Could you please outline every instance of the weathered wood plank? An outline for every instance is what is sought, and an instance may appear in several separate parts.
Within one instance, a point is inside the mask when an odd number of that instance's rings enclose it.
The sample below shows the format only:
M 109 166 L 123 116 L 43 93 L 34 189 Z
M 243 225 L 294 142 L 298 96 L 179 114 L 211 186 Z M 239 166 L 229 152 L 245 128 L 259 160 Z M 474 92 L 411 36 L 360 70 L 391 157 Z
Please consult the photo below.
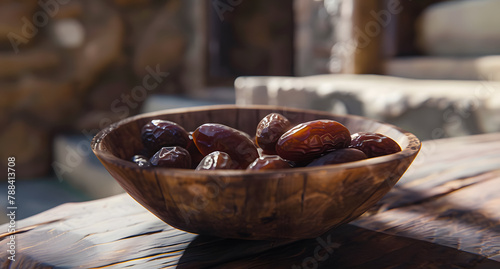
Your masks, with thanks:
M 422 145 L 421 151 L 413 163 L 408 170 L 395 186 L 380 202 L 378 206 L 371 210 L 371 214 L 376 210 L 385 210 L 410 204 L 417 203 L 429 198 L 445 194 L 453 190 L 475 183 L 471 181 L 482 181 L 483 177 L 474 177 L 493 170 L 500 169 L 500 133 L 489 134 L 428 141 L 425 141 Z
M 317 238 L 292 242 L 246 241 L 199 236 L 180 231 L 165 224 L 143 208 L 126 194 L 84 203 L 66 204 L 17 222 L 16 245 L 16 261 L 11 263 L 7 258 L 8 233 L 0 234 L 0 264 L 2 268 L 121 268 L 128 267 L 151 268 L 305 268 L 330 268 L 334 267 L 365 268 L 444 268 L 500 268 L 500 165 L 500 142 L 498 134 L 485 135 L 424 142 L 422 153 L 396 187 L 374 208 L 358 220 L 330 231 Z M 8 226 L 2 225 L 0 231 L 6 231 Z
M 353 224 L 372 230 L 419 239 L 474 253 L 500 261 L 500 134 L 489 134 L 423 142 L 421 153 L 404 176 L 391 192 L 387 195 L 363 217 L 353 222 Z
M 390 209 L 355 221 L 354 224 L 372 230 L 384 232 L 394 235 L 400 235 L 455 248 L 460 250 L 467 251 L 500 261 L 500 209 L 500 169 L 477 176 L 480 180 L 471 180 L 471 184 L 453 191 L 447 192 L 442 195 L 438 194 L 419 203 Z M 417 193 L 413 196 L 421 196 Z
M 403 186 L 409 186 L 412 188 L 428 188 L 437 185 L 436 179 L 443 181 L 480 174 L 480 173 L 500 168 L 500 133 L 487 134 L 434 140 L 422 142 L 421 151 L 401 180 L 397 183 L 396 187 Z M 433 179 L 432 177 L 438 173 L 442 176 Z

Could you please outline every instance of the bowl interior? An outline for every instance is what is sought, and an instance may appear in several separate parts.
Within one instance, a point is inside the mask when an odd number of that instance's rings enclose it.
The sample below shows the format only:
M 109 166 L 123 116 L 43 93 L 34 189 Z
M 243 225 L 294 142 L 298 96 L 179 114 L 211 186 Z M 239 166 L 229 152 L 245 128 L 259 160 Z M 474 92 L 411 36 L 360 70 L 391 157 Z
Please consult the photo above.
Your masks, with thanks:
M 218 106 L 208 108 L 176 109 L 165 111 L 154 112 L 126 119 L 111 126 L 105 130 L 105 134 L 100 135 L 101 140 L 98 145 L 98 149 L 124 160 L 129 160 L 135 155 L 142 150 L 143 146 L 141 140 L 141 127 L 153 119 L 159 119 L 172 121 L 177 123 L 184 127 L 188 132 L 193 131 L 202 124 L 207 123 L 220 123 L 237 129 L 245 132 L 252 137 L 255 135 L 256 127 L 262 118 L 268 114 L 273 112 L 277 112 L 282 114 L 289 119 L 292 124 L 297 124 L 308 121 L 320 119 L 332 119 L 338 121 L 343 124 L 349 129 L 351 133 L 368 131 L 381 133 L 392 138 L 404 149 L 409 145 L 409 133 L 402 130 L 394 126 L 361 117 L 349 115 L 333 115 L 328 113 L 317 111 L 309 111 L 286 108 L 273 108 L 266 106 L 255 106 L 241 107 L 237 108 L 233 106 Z

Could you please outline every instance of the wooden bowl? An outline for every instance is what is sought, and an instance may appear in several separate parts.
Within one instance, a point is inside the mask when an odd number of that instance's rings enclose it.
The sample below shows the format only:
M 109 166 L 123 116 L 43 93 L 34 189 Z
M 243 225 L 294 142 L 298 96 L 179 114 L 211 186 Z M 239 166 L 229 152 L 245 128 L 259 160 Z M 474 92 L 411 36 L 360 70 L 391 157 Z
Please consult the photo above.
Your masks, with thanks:
M 174 227 L 189 232 L 228 238 L 251 239 L 297 239 L 317 237 L 333 227 L 353 220 L 371 207 L 389 191 L 404 173 L 416 156 L 421 146 L 420 141 L 412 134 L 394 126 L 357 116 L 345 115 L 334 115 L 324 112 L 265 106 L 236 106 L 230 105 L 168 110 L 145 114 L 125 119 L 102 130 L 92 141 L 92 149 L 109 172 L 134 199 L 159 218 Z M 186 169 L 152 168 L 140 168 L 129 160 L 143 148 L 139 134 L 143 125 L 153 119 L 169 120 L 178 123 L 188 131 L 192 131 L 204 123 L 222 123 L 253 135 L 260 120 L 271 112 L 281 113 L 294 124 L 317 119 L 331 119 L 341 122 L 353 133 L 362 131 L 383 133 L 397 141 L 403 150 L 398 153 L 356 162 L 318 167 L 298 168 L 269 171 L 224 170 L 212 171 L 198 171 Z

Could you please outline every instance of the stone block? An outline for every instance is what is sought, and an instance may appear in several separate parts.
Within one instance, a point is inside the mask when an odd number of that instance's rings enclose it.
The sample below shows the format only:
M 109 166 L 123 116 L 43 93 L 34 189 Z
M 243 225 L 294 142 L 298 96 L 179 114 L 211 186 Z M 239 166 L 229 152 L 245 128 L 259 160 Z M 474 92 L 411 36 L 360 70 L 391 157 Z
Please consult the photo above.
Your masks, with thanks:
M 237 98 L 236 99 L 236 104 L 240 105 L 255 104 L 269 104 L 269 100 L 268 91 L 267 85 L 268 77 L 238 77 L 235 81 L 235 89 Z
M 261 103 L 301 108 L 322 110 L 340 114 L 354 114 L 394 124 L 416 134 L 420 139 L 424 140 L 466 135 L 489 132 L 500 132 L 500 82 L 488 81 L 430 80 L 417 80 L 386 76 L 360 75 L 344 75 L 339 74 L 295 78 L 277 77 L 243 77 L 238 79 L 236 85 L 236 103 L 241 104 L 249 104 L 257 99 Z M 259 100 L 254 97 L 258 92 Z
M 417 29 L 417 42 L 420 48 L 425 54 L 441 56 L 445 55 L 450 56 L 470 56 L 500 54 L 500 19 L 498 15 L 498 10 L 500 10 L 500 1 L 494 0 L 473 1 L 469 0 L 467 1 L 449 1 L 433 5 L 427 8 L 420 17 Z

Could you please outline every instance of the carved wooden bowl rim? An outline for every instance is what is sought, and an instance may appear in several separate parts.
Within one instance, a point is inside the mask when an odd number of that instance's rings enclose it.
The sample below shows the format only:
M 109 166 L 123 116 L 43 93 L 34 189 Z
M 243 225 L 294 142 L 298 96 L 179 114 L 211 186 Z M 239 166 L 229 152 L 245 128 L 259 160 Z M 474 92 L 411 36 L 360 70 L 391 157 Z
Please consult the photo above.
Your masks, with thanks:
M 421 147 L 421 141 L 413 134 L 397 126 L 364 117 L 355 115 L 338 115 L 322 111 L 277 106 L 261 105 L 211 105 L 186 108 L 167 109 L 138 115 L 126 118 L 111 125 L 103 129 L 95 136 L 91 142 L 91 147 L 94 153 L 100 158 L 121 167 L 134 170 L 150 171 L 167 172 L 180 176 L 206 175 L 226 177 L 241 176 L 249 174 L 262 174 L 262 176 L 269 174 L 285 174 L 305 173 L 320 170 L 327 170 L 332 171 L 350 169 L 385 163 L 400 159 L 404 159 L 411 156 L 415 156 L 419 151 Z M 193 169 L 163 168 L 140 168 L 134 163 L 123 159 L 111 154 L 107 148 L 101 143 L 107 135 L 125 124 L 145 118 L 152 118 L 168 114 L 176 114 L 186 112 L 198 112 L 218 110 L 235 110 L 233 109 L 254 110 L 273 110 L 277 112 L 286 111 L 301 113 L 311 113 L 325 116 L 325 118 L 340 117 L 375 122 L 397 131 L 404 135 L 408 140 L 408 144 L 398 153 L 348 163 L 310 167 L 302 167 L 290 169 L 286 169 L 266 170 L 262 171 L 256 170 L 215 170 L 197 171 Z

